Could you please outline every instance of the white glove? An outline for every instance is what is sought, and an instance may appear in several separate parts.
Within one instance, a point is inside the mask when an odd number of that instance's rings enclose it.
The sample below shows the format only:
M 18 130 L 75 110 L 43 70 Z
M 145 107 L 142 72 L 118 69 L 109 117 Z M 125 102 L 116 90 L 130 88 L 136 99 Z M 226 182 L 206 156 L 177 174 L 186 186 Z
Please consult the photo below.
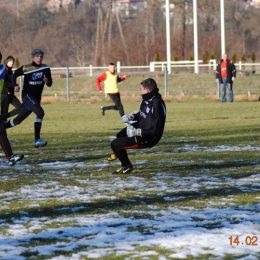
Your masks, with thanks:
M 130 123 L 128 122 L 133 121 L 134 117 L 133 115 L 123 115 L 121 118 L 121 119 L 123 122 L 124 123 Z
M 142 129 L 138 128 L 139 129 L 134 128 L 132 125 L 128 125 L 130 126 L 127 126 L 126 130 L 127 132 L 127 136 L 129 137 L 138 136 L 142 136 Z

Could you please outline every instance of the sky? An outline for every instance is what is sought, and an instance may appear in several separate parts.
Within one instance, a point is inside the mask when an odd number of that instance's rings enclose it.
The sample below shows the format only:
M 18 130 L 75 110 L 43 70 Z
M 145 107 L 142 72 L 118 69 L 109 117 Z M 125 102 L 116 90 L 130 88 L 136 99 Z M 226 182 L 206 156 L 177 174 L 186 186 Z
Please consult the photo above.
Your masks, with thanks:
M 155 251 L 155 246 L 170 251 L 169 259 L 173 258 L 184 259 L 191 255 L 195 257 L 204 254 L 213 254 L 217 260 L 228 254 L 240 255 L 249 254 L 238 259 L 252 260 L 259 259 L 260 253 L 259 233 L 260 229 L 260 204 L 239 206 L 230 203 L 234 195 L 226 196 L 217 201 L 210 200 L 205 208 L 199 209 L 192 207 L 178 207 L 173 203 L 165 208 L 139 201 L 135 211 L 126 208 L 118 212 L 113 208 L 104 210 L 88 212 L 87 203 L 95 202 L 101 198 L 111 201 L 116 200 L 119 192 L 128 189 L 132 189 L 135 197 L 154 192 L 168 202 L 186 199 L 180 192 L 190 191 L 199 192 L 202 188 L 213 189 L 220 188 L 225 185 L 247 192 L 257 191 L 260 187 L 259 165 L 255 163 L 255 174 L 240 178 L 233 178 L 224 174 L 210 175 L 207 168 L 201 170 L 206 174 L 191 174 L 181 178 L 177 171 L 170 174 L 165 172 L 153 172 L 149 181 L 140 175 L 118 176 L 106 179 L 99 179 L 89 174 L 83 179 L 77 179 L 79 186 L 65 186 L 60 183 L 59 178 L 67 178 L 74 167 L 87 169 L 89 173 L 95 167 L 103 171 L 110 165 L 106 161 L 95 165 L 82 162 L 71 163 L 58 161 L 53 163 L 41 163 L 40 166 L 48 170 L 48 174 L 58 175 L 56 181 L 33 182 L 13 192 L 0 193 L 2 208 L 8 208 L 12 201 L 18 199 L 21 203 L 27 201 L 27 210 L 40 208 L 39 202 L 53 197 L 59 201 L 78 201 L 77 205 L 70 206 L 71 214 L 67 215 L 59 214 L 55 217 L 44 216 L 36 217 L 31 217 L 27 211 L 20 212 L 21 216 L 8 222 L 4 218 L 0 219 L 0 230 L 5 229 L 7 234 L 0 233 L 0 259 L 13 260 L 20 260 L 27 259 L 20 254 L 28 251 L 38 251 L 38 255 L 47 255 L 59 250 L 70 251 L 79 247 L 87 247 L 87 249 L 73 254 L 71 258 L 62 256 L 50 258 L 55 260 L 68 259 L 79 259 L 83 256 L 90 258 L 101 258 L 112 253 L 119 255 L 132 254 L 127 259 L 133 259 L 138 256 L 147 259 L 152 256 L 157 256 L 159 260 L 168 259 L 164 256 Z M 232 146 L 203 147 L 186 145 L 182 151 L 235 151 L 259 150 L 259 147 L 247 146 Z M 23 175 L 29 175 L 31 166 L 27 164 L 26 159 L 19 163 L 15 166 Z M 25 247 L 31 241 L 39 242 L 44 239 L 56 239 L 60 240 L 49 244 Z M 8 166 L 3 160 L 3 154 L 0 154 L 0 169 L 1 173 Z M 133 163 L 139 168 L 144 167 L 149 162 L 140 160 Z M 5 180 L 11 180 L 16 178 L 8 172 L 1 177 Z M 187 163 L 187 160 L 179 161 L 173 157 L 173 162 L 181 165 Z M 237 235 L 240 241 L 239 246 L 233 242 Z M 210 161 L 207 163 L 221 164 L 223 161 Z M 138 247 L 147 247 L 144 252 L 139 252 Z M 84 210 L 85 214 L 78 214 L 79 210 Z M 87 188 L 79 185 L 88 183 Z M 134 197 L 125 200 L 135 201 Z M 163 158 L 160 163 L 167 163 Z M 62 226 L 54 226 L 55 222 Z M 246 245 L 252 243 L 258 245 Z M 145 216 L 149 215 L 149 219 Z

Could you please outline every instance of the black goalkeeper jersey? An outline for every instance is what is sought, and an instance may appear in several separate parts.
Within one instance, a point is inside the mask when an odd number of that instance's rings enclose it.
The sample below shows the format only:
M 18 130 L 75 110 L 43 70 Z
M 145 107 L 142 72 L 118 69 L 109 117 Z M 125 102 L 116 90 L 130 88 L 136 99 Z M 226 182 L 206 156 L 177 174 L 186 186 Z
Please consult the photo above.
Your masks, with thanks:
M 155 91 L 142 95 L 143 99 L 141 101 L 140 109 L 138 113 L 134 114 L 134 120 L 139 121 L 135 125 L 136 128 L 142 128 L 142 138 L 148 147 L 152 147 L 157 144 L 163 135 L 166 117 L 166 107 L 164 102 L 162 98 L 157 89 Z
M 45 83 L 43 80 L 44 76 L 48 78 L 48 82 L 47 86 L 50 87 L 52 86 L 52 80 L 50 68 L 49 66 L 44 64 L 38 65 L 34 62 L 30 64 L 22 66 L 16 70 L 15 71 L 12 78 L 12 85 L 15 86 L 16 78 L 23 75 L 24 79 L 22 95 L 23 96 L 27 94 L 32 95 L 36 100 L 40 102 L 42 93 Z

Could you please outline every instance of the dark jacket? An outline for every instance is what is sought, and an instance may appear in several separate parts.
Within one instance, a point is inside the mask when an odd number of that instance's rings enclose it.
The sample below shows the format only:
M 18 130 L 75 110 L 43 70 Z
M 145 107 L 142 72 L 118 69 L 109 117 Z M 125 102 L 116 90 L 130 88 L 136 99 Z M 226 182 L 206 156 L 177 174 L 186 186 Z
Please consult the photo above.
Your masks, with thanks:
M 135 126 L 137 128 L 142 128 L 142 139 L 148 147 L 152 147 L 158 143 L 161 138 L 163 134 L 165 124 L 166 116 L 166 107 L 164 101 L 163 101 L 158 89 L 146 94 L 142 95 L 142 101 L 141 99 L 140 109 L 138 113 L 134 114 L 134 120 L 138 121 Z
M 24 81 L 23 86 L 22 97 L 23 97 L 27 94 L 32 95 L 38 101 L 40 101 L 45 82 L 43 81 L 44 75 L 48 78 L 48 82 L 47 86 L 50 87 L 52 86 L 52 80 L 50 68 L 49 66 L 44 64 L 38 65 L 36 63 L 32 62 L 31 64 L 22 66 L 16 70 L 15 71 L 12 77 L 12 85 L 15 86 L 15 82 L 17 77 L 24 75 Z
M 233 83 L 232 78 L 232 77 L 236 77 L 236 68 L 233 62 L 229 60 L 227 60 L 227 69 L 226 67 L 227 75 L 227 82 L 232 84 Z M 219 83 L 221 84 L 223 83 L 221 75 L 221 64 L 223 61 L 223 59 L 221 59 L 218 64 L 217 66 L 216 75 L 216 79 L 219 79 Z
M 2 95 L 10 95 L 10 94 L 14 95 L 14 87 L 12 86 L 11 77 L 13 75 L 12 68 L 11 68 L 7 66 L 6 67 L 6 71 L 5 75 L 4 86 L 2 91 Z

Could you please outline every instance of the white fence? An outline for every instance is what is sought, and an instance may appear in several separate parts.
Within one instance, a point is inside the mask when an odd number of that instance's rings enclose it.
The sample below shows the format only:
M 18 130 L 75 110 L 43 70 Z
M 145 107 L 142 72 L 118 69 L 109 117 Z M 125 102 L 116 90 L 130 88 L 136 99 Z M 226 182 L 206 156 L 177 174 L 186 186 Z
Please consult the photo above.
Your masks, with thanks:
M 148 73 L 154 73 L 158 72 L 163 77 L 163 81 L 161 81 L 161 87 L 164 83 L 164 91 L 165 97 L 169 92 L 173 93 L 177 92 L 176 87 L 170 86 L 170 90 L 168 87 L 168 79 L 171 79 L 173 77 L 182 77 L 185 82 L 188 76 L 194 74 L 194 61 L 189 61 L 171 61 L 172 70 L 172 74 L 167 74 L 167 62 L 152 62 L 147 66 L 121 66 L 121 62 L 117 62 L 117 71 L 122 74 L 124 73 L 132 75 L 141 75 L 145 76 L 150 74 Z M 103 72 L 107 70 L 107 66 L 103 67 L 96 67 L 91 65 L 87 67 L 67 67 L 51 68 L 52 73 L 53 77 L 63 78 L 63 83 L 64 87 L 61 92 L 65 95 L 67 100 L 71 100 L 71 95 L 75 97 L 76 92 L 81 92 L 78 90 L 75 91 L 71 85 L 75 85 L 75 80 L 85 79 L 83 77 L 96 77 Z M 241 61 L 235 64 L 239 73 L 246 72 L 252 74 L 252 71 L 255 75 L 260 74 L 260 63 L 242 63 Z M 199 74 L 208 73 L 214 74 L 217 65 L 216 60 L 209 60 L 208 64 L 202 64 L 203 60 L 199 60 Z M 259 93 L 259 90 L 256 90 L 258 82 L 250 89 L 250 91 Z M 187 86 L 188 93 L 199 91 L 198 89 L 193 91 L 192 86 Z M 219 92 L 219 88 L 213 86 L 213 91 Z M 20 76 L 20 85 L 22 88 L 22 79 Z M 52 88 L 47 91 L 52 92 L 55 90 Z M 95 84 L 94 79 L 92 84 Z M 243 86 L 243 90 L 244 88 L 247 86 Z M 205 90 L 201 90 L 202 93 Z M 250 80 L 255 80 L 256 78 Z

